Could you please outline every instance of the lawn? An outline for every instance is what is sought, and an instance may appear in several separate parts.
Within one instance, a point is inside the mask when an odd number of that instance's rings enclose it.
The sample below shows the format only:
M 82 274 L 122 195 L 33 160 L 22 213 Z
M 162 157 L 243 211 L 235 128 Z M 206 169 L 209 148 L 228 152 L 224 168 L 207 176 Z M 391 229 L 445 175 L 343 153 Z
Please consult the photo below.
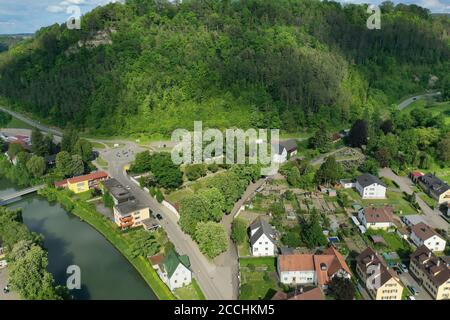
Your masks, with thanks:
M 395 211 L 400 214 L 404 215 L 413 214 L 417 214 L 417 210 L 405 199 L 405 193 L 388 190 L 386 193 L 387 199 L 365 199 L 363 200 L 360 196 L 358 192 L 352 189 L 346 189 L 342 192 L 346 192 L 353 201 L 359 203 L 364 207 L 371 206 L 380 207 L 386 205 L 393 206 Z
M 398 254 L 401 259 L 409 259 L 409 255 L 411 252 L 411 248 L 409 244 L 404 240 L 399 237 L 395 232 L 389 232 L 382 230 L 368 230 L 365 235 L 365 236 L 369 237 L 371 235 L 377 235 L 382 236 L 386 243 L 387 243 L 387 247 L 383 246 L 376 245 L 376 247 L 384 252 L 390 252 L 394 251 Z
M 108 162 L 101 157 L 100 156 L 95 160 L 99 166 L 103 168 L 107 168 L 109 164 Z
M 174 294 L 181 300 L 206 300 L 206 298 L 202 292 L 195 279 L 192 279 L 192 283 L 187 286 L 185 286 L 181 288 L 175 290 Z
M 7 124 L 6 128 L 10 128 L 25 129 L 32 129 L 34 128 L 30 125 L 14 117 L 13 117 L 11 121 Z
M 102 143 L 96 142 L 91 141 L 91 142 L 93 149 L 105 149 L 106 147 L 106 145 Z
M 178 203 L 183 199 L 189 196 L 194 194 L 194 192 L 189 188 L 182 188 L 182 189 L 175 191 L 165 196 L 166 200 L 172 204 L 174 204 Z
M 276 272 L 276 262 L 275 258 L 269 257 L 264 257 L 262 258 L 243 258 L 239 260 L 240 266 L 241 283 L 240 296 L 240 300 L 253 300 L 270 299 L 277 290 L 279 290 L 278 284 L 278 278 Z

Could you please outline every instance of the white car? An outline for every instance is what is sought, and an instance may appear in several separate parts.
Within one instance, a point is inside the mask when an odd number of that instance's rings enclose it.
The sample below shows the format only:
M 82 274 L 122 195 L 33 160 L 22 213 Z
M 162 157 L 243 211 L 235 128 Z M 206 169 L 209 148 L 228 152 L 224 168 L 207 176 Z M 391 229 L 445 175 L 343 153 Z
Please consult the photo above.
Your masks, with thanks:
M 415 300 L 417 299 L 413 296 L 409 296 L 408 299 L 411 300 Z

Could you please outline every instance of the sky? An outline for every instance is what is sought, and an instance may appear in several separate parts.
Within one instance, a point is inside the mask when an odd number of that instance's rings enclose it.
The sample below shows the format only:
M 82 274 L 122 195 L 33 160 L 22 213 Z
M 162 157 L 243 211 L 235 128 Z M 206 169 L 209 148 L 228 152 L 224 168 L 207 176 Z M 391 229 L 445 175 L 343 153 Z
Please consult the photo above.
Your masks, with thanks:
M 0 34 L 33 33 L 42 27 L 50 25 L 56 22 L 61 23 L 65 22 L 72 14 L 71 12 L 67 13 L 74 6 L 78 7 L 81 13 L 84 14 L 96 7 L 111 2 L 117 2 L 125 0 L 0 0 Z M 425 7 L 436 13 L 450 13 L 450 0 L 393 0 L 394 3 L 402 2 L 408 4 L 416 4 Z M 384 0 L 337 0 L 341 2 L 356 3 L 364 3 L 379 4 Z

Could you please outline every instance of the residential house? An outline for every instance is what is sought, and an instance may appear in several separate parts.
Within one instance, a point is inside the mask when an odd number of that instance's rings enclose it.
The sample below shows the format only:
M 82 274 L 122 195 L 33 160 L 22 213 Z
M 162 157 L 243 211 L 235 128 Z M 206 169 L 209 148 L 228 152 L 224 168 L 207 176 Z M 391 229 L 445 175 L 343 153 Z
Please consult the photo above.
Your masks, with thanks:
M 250 243 L 252 250 L 252 256 L 274 256 L 276 248 L 275 231 L 273 227 L 264 220 L 258 217 L 250 226 Z
M 134 200 L 134 196 L 121 184 L 116 180 L 116 179 L 112 178 L 102 182 L 103 187 L 103 191 L 106 191 L 110 194 L 113 199 L 115 205 L 117 205 L 126 202 L 130 200 Z
M 324 295 L 322 291 L 319 287 L 308 288 L 304 288 L 302 287 L 298 290 L 288 293 L 286 293 L 282 291 L 277 291 L 271 300 L 325 300 Z
M 450 202 L 450 186 L 446 183 L 432 174 L 430 173 L 421 176 L 418 180 L 419 184 L 424 191 L 426 193 L 440 204 Z
M 58 187 L 66 188 L 78 194 L 79 193 L 85 192 L 91 189 L 98 188 L 100 183 L 108 178 L 108 174 L 102 171 L 98 171 L 86 175 L 78 176 L 54 183 L 55 187 L 60 188 Z
M 387 187 L 379 178 L 367 173 L 357 177 L 356 181 L 355 186 L 360 195 L 363 199 L 384 199 L 386 196 L 386 191 Z
M 371 207 L 366 207 L 359 210 L 358 215 L 358 219 L 361 223 L 366 229 L 388 229 L 395 226 L 393 219 L 393 208 L 388 206 L 384 206 L 379 208 Z
M 422 172 L 418 171 L 412 171 L 411 173 L 410 171 L 409 177 L 413 182 L 417 184 L 419 180 L 424 174 Z
M 351 272 L 342 255 L 332 246 L 331 246 L 321 254 L 288 254 L 278 256 L 277 270 L 280 278 L 280 282 L 287 285 L 316 285 L 323 289 L 326 289 L 329 282 L 336 276 L 351 279 Z
M 167 254 L 167 256 L 160 254 L 153 256 L 149 258 L 154 268 L 157 272 L 162 281 L 172 290 L 188 285 L 192 282 L 192 273 L 190 269 L 190 261 L 188 256 L 184 255 L 180 256 L 174 250 L 170 250 Z
M 142 226 L 144 220 L 150 219 L 150 210 L 148 206 L 140 203 L 136 200 L 129 200 L 131 201 L 124 202 L 114 206 L 113 210 L 114 216 L 114 222 L 122 229 L 134 228 L 135 227 Z
M 434 255 L 432 251 L 424 245 L 416 250 L 411 256 L 410 265 L 410 272 L 414 275 L 433 298 L 437 300 L 450 299 L 450 269 L 447 263 L 441 258 Z
M 422 222 L 412 226 L 411 231 L 410 238 L 418 248 L 424 245 L 430 250 L 434 252 L 444 252 L 446 244 L 446 240 L 438 233 L 428 225 Z
M 275 151 L 275 153 L 273 159 L 274 163 L 282 163 L 288 160 L 297 154 L 297 148 L 298 150 L 297 141 L 294 139 L 288 139 L 290 140 L 280 141 L 278 144 L 278 149 L 273 151 Z
M 376 252 L 372 248 L 368 247 L 357 257 L 357 261 L 356 270 L 359 277 L 360 277 L 372 299 L 377 300 L 402 300 L 403 287 L 397 274 L 387 266 L 383 258 Z

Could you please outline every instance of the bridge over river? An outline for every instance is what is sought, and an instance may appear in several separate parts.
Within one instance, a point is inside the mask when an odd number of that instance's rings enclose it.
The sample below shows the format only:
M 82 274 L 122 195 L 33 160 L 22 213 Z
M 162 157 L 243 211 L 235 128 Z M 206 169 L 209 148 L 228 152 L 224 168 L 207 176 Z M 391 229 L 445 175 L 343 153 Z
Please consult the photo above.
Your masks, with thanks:
M 5 205 L 10 204 L 16 201 L 20 200 L 21 197 L 29 194 L 34 193 L 41 189 L 42 189 L 46 186 L 44 185 L 39 185 L 22 190 L 13 192 L 13 193 L 7 195 L 0 198 L 0 205 Z

